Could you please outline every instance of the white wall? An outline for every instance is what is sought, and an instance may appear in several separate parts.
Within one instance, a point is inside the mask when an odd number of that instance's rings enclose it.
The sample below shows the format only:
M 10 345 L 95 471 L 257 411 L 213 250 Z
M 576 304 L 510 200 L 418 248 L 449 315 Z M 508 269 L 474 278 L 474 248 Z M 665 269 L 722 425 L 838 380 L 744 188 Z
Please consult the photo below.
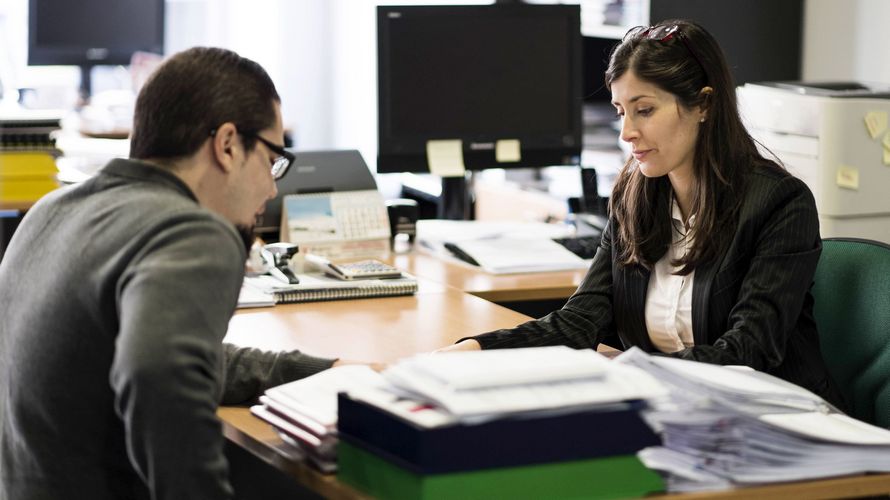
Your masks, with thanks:
M 167 54 L 195 45 L 215 45 L 229 48 L 257 61 L 268 70 L 282 95 L 284 124 L 292 130 L 298 147 L 303 149 L 358 148 L 372 165 L 376 154 L 376 34 L 375 5 L 382 3 L 443 3 L 439 1 L 408 0 L 397 2 L 365 0 L 167 0 Z M 890 32 L 885 25 L 890 18 L 890 0 L 805 0 L 803 75 L 805 79 L 849 79 L 890 83 L 890 59 L 885 52 L 890 45 Z M 14 78 L 16 86 L 77 86 L 78 76 L 75 68 L 29 68 L 25 66 L 27 34 L 27 0 L 0 0 L 0 66 L 4 79 Z
M 890 21 L 890 3 L 886 0 L 806 0 L 805 4 L 803 56 L 803 78 L 809 80 L 855 80 L 886 83 L 890 84 L 890 57 L 887 52 L 890 47 L 890 32 L 887 28 Z

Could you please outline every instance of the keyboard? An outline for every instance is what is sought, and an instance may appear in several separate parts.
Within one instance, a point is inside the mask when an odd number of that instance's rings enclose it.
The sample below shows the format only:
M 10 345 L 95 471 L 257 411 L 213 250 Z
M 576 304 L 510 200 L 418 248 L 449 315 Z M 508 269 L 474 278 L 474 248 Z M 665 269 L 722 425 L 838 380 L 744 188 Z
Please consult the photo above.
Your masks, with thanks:
M 600 242 L 600 235 L 587 235 L 585 236 L 576 236 L 560 238 L 553 238 L 554 241 L 560 244 L 573 253 L 584 259 L 592 259 L 595 255 Z

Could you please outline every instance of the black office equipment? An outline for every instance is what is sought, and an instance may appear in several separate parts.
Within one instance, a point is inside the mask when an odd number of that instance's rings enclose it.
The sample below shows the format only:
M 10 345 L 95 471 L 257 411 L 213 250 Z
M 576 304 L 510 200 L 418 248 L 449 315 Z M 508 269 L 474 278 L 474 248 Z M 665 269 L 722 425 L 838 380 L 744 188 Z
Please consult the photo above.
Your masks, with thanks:
M 597 173 L 595 168 L 580 168 L 580 176 L 582 192 L 580 203 L 582 211 L 586 213 L 597 214 L 605 214 L 606 210 L 598 193 L 598 182 Z
M 358 150 L 331 150 L 329 151 L 297 151 L 295 162 L 288 170 L 284 177 L 277 182 L 278 192 L 276 198 L 267 202 L 264 213 L 256 218 L 255 233 L 267 238 L 277 238 L 281 223 L 282 202 L 285 195 L 346 191 L 377 190 L 376 181 Z
M 583 259 L 592 259 L 595 255 L 601 239 L 600 234 L 590 234 L 590 235 L 559 238 L 552 239 L 573 253 Z
M 28 65 L 76 65 L 81 67 L 81 95 L 85 100 L 90 95 L 90 72 L 94 65 L 128 65 L 133 52 L 141 51 L 162 54 L 164 46 L 164 0 L 29 0 L 29 26 Z
M 17 210 L 0 210 L 0 260 L 1 260 L 10 241 L 13 233 L 21 220 L 22 214 Z
M 378 172 L 429 172 L 428 141 L 460 140 L 463 163 L 467 170 L 574 165 L 580 162 L 581 140 L 581 54 L 580 11 L 577 5 L 507 5 L 479 6 L 378 6 Z M 442 201 L 454 208 L 439 214 L 446 218 L 469 218 L 465 177 L 453 177 L 443 183 Z M 498 155 L 498 141 L 518 140 L 520 153 L 506 160 Z
M 391 234 L 394 242 L 397 235 L 402 234 L 407 236 L 409 243 L 413 244 L 416 236 L 416 227 L 419 215 L 418 204 L 415 200 L 407 199 L 398 199 L 394 200 L 386 200 L 387 211 L 390 223 Z

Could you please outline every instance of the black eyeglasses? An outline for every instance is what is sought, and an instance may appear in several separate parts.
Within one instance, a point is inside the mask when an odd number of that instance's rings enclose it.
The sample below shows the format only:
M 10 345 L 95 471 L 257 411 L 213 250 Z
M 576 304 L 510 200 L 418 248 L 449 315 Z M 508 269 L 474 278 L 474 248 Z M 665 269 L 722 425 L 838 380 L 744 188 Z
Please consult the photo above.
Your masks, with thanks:
M 696 61 L 707 80 L 707 71 L 701 61 L 688 38 L 683 32 L 678 25 L 659 25 L 650 27 L 638 26 L 627 33 L 634 38 L 642 38 L 654 40 L 662 43 L 666 43 L 675 38 L 680 40 L 694 60 Z
M 277 181 L 282 178 L 293 163 L 295 159 L 295 155 L 289 152 L 282 147 L 275 144 L 267 140 L 255 133 L 243 132 L 239 131 L 238 134 L 258 140 L 273 152 L 279 156 L 272 161 L 271 172 L 273 179 Z M 217 129 L 213 129 L 210 133 L 211 136 L 215 136 Z
M 267 140 L 256 134 L 248 134 L 244 133 L 242 135 L 254 138 L 261 142 L 273 152 L 280 155 L 272 161 L 271 172 L 274 179 L 277 180 L 283 177 L 286 173 L 288 169 L 295 159 L 295 155 L 287 151 L 282 147 L 275 144 Z

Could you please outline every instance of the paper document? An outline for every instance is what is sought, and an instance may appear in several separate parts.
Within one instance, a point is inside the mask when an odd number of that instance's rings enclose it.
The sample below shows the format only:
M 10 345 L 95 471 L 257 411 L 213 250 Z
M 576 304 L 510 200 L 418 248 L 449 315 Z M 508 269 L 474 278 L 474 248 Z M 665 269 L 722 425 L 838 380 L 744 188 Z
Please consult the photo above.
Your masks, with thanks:
M 445 249 L 445 242 L 454 245 L 475 260 L 484 271 L 495 274 L 556 271 L 586 268 L 590 264 L 551 239 L 574 235 L 574 227 L 566 224 L 553 224 L 529 222 L 421 220 L 417 226 L 417 239 L 422 246 L 441 256 L 451 256 L 450 252 Z
M 650 356 L 638 348 L 630 348 L 615 359 L 620 363 L 635 366 L 678 388 L 682 388 L 687 398 L 709 399 L 741 413 L 758 414 L 785 411 L 824 411 L 829 409 L 829 405 L 821 398 L 812 392 L 762 372 L 751 370 L 739 370 L 734 368 L 662 356 Z
M 256 287 L 250 285 L 244 282 L 239 293 L 237 307 L 241 308 L 270 307 L 276 305 L 272 294 L 264 292 Z
M 265 392 L 266 396 L 290 407 L 299 409 L 301 413 L 329 427 L 336 425 L 337 415 L 337 392 L 346 391 L 353 388 L 382 385 L 383 381 L 381 375 L 366 365 L 346 365 L 326 370 L 312 376 L 269 389 Z
M 879 445 L 890 446 L 890 430 L 872 426 L 843 414 L 835 413 L 808 412 L 804 413 L 763 415 L 759 419 L 771 425 L 812 438 L 840 443 L 867 445 Z
M 870 472 L 890 472 L 890 431 L 858 421 L 838 412 L 818 396 L 807 390 L 765 373 L 746 368 L 721 366 L 647 354 L 635 347 L 616 358 L 618 363 L 632 365 L 648 372 L 670 387 L 670 396 L 653 402 L 646 414 L 647 423 L 661 430 L 663 446 L 644 449 L 637 456 L 649 467 L 660 471 L 667 476 L 668 491 L 695 491 L 788 481 L 796 481 Z
M 418 356 L 400 361 L 383 372 L 384 379 L 397 389 L 420 401 L 426 401 L 441 407 L 459 418 L 468 420 L 490 418 L 497 415 L 615 403 L 630 400 L 655 398 L 666 394 L 666 389 L 654 378 L 638 369 L 613 363 L 593 350 L 574 350 L 563 346 L 453 353 Z M 477 381 L 486 377 L 486 367 L 491 369 L 491 380 Z M 430 359 L 439 356 L 444 359 Z
M 604 378 L 609 360 L 596 352 L 588 350 L 577 350 L 562 346 L 552 346 L 533 349 L 522 349 L 467 352 L 450 352 L 415 356 L 400 363 L 402 367 L 407 367 L 419 374 L 423 374 L 440 383 L 455 390 L 463 390 L 521 384 L 586 378 L 600 379 Z
M 482 269 L 493 274 L 501 274 L 554 271 L 578 269 L 584 269 L 588 267 L 589 263 L 550 238 L 519 238 L 501 237 L 496 238 L 465 241 L 456 244 L 461 250 L 472 257 Z

